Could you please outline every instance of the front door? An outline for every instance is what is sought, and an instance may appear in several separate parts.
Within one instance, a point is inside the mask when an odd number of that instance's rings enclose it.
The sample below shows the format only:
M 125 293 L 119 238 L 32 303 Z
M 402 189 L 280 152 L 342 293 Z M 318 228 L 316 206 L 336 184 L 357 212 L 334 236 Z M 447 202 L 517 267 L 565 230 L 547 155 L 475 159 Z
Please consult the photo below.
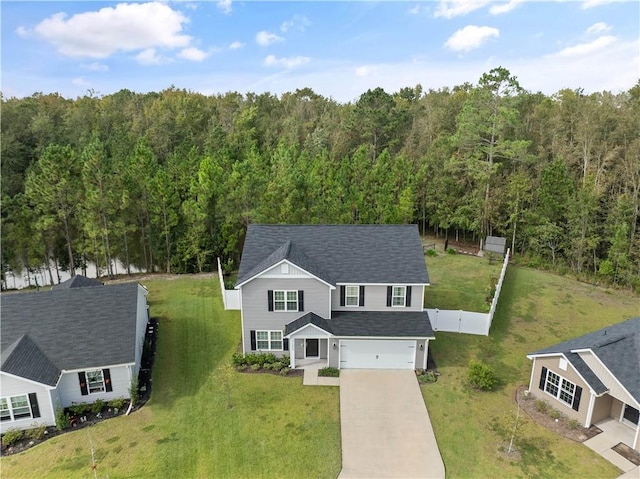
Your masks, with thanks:
M 634 426 L 639 424 L 640 414 L 640 410 L 636 409 L 629 405 L 625 405 L 623 417 L 623 421 L 629 424 Z
M 306 339 L 306 352 L 305 357 L 309 358 L 310 357 L 319 357 L 319 340 L 317 339 Z

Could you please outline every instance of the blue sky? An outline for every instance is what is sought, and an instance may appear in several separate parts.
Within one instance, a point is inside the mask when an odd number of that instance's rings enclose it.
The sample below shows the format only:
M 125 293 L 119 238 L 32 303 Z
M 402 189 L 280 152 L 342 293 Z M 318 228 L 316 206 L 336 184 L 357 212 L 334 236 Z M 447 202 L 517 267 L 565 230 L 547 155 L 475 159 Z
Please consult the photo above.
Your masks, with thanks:
M 476 83 L 482 73 L 500 65 L 510 70 L 525 89 L 552 94 L 563 88 L 582 88 L 587 92 L 606 90 L 617 92 L 631 88 L 640 77 L 640 2 L 607 0 L 563 1 L 497 0 L 469 0 L 366 2 L 362 1 L 278 2 L 239 1 L 181 2 L 34 2 L 2 0 L 2 92 L 5 97 L 23 97 L 38 92 L 57 92 L 72 99 L 91 90 L 103 96 L 125 88 L 138 92 L 159 91 L 172 85 L 208 94 L 231 91 L 280 93 L 306 87 L 340 101 L 352 101 L 369 88 L 382 87 L 389 92 L 420 83 L 425 89 Z

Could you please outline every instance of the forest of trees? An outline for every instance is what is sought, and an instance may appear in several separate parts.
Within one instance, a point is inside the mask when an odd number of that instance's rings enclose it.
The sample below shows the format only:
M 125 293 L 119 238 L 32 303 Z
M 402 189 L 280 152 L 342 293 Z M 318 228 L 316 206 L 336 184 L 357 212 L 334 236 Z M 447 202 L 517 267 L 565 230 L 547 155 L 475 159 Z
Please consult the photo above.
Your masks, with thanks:
M 478 241 L 488 234 L 506 236 L 517 255 L 529 264 L 575 273 L 578 277 L 640 289 L 640 81 L 627 92 L 586 94 L 581 90 L 562 90 L 551 96 L 525 91 L 509 71 L 496 67 L 473 84 L 426 91 L 419 85 L 390 94 L 379 88 L 366 91 L 353 103 L 342 104 L 306 88 L 281 95 L 232 92 L 209 96 L 174 88 L 142 95 L 126 90 L 103 96 L 90 92 L 74 100 L 39 92 L 28 98 L 2 98 L 2 271 L 40 268 L 51 263 L 70 271 L 80 271 L 84 262 L 96 262 L 108 276 L 114 259 L 147 271 L 196 272 L 214 269 L 216 255 L 237 263 L 248 223 L 417 223 L 421 230 Z

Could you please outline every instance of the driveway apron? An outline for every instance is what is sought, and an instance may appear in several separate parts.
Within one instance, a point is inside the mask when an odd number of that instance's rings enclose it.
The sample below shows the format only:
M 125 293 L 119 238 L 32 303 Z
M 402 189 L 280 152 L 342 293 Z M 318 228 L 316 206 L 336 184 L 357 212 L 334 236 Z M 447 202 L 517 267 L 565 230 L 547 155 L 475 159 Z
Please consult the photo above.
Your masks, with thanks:
M 421 391 L 413 371 L 386 370 L 354 370 L 341 370 L 340 381 L 340 403 L 342 446 L 342 469 L 339 479 L 362 478 L 445 478 L 445 470 Z

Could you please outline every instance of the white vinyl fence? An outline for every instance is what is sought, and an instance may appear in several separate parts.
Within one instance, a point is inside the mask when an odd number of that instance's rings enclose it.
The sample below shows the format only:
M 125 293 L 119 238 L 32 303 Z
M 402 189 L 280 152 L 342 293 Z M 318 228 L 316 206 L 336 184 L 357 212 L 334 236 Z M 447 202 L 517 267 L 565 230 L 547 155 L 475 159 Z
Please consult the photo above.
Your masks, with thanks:
M 225 289 L 225 287 L 220 259 L 221 258 L 217 258 L 218 273 L 219 277 L 220 284 L 222 297 L 225 310 L 240 310 L 239 290 L 229 290 Z
M 427 309 L 432 326 L 436 331 L 454 332 L 481 335 L 488 335 L 492 322 L 505 276 L 509 258 L 510 250 L 507 250 L 504 260 L 500 276 L 496 288 L 489 313 L 470 312 L 461 310 L 449 310 Z

